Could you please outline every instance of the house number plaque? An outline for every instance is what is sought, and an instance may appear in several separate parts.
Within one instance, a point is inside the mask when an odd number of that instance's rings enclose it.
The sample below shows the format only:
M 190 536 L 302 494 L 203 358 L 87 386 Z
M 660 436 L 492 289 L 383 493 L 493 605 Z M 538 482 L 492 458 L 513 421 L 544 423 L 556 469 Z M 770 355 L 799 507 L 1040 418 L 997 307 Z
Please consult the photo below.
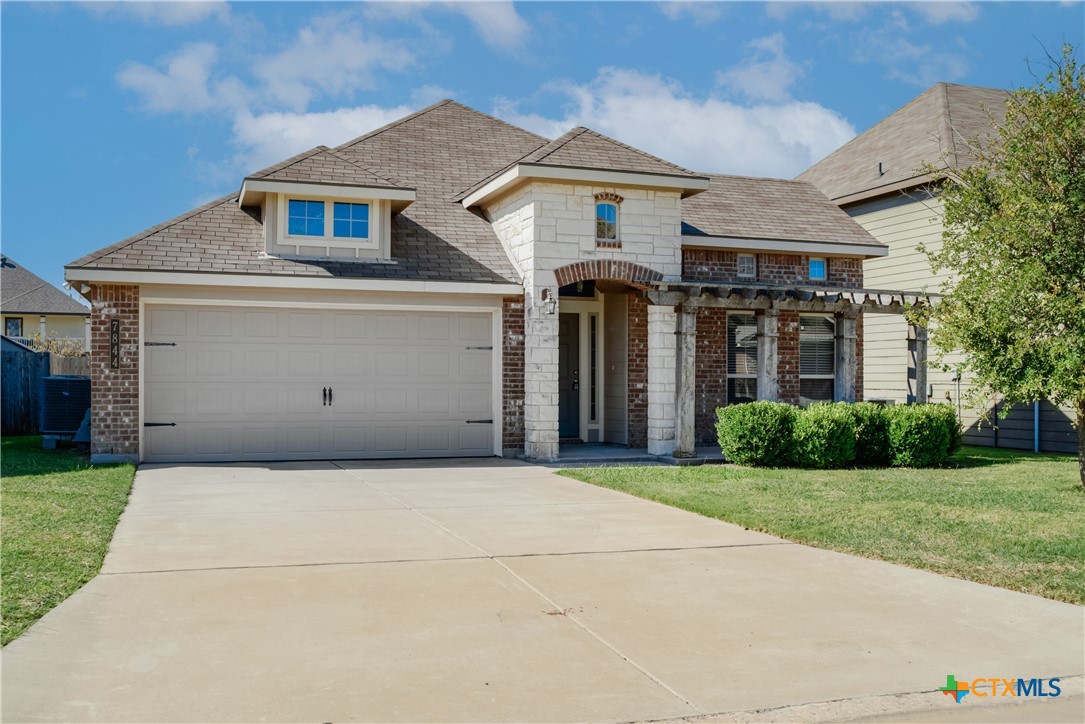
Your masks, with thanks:
M 115 317 L 110 319 L 109 326 L 110 330 L 109 343 L 110 365 L 110 369 L 119 369 L 120 365 L 120 320 Z

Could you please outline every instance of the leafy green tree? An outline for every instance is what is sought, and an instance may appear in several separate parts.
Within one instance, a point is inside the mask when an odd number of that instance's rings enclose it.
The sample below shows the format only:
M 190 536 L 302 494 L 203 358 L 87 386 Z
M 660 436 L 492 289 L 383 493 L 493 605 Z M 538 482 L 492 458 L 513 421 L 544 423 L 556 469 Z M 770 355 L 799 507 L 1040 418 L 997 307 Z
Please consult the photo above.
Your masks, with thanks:
M 1008 97 L 1005 118 L 993 118 L 990 136 L 969 142 L 974 164 L 940 169 L 930 166 L 926 170 L 934 178 L 933 191 L 944 207 L 944 228 L 942 249 L 928 253 L 933 270 L 949 270 L 956 279 L 952 289 L 931 307 L 913 312 L 913 321 L 930 324 L 933 344 L 940 351 L 959 350 L 965 353 L 964 369 L 974 380 L 969 401 L 979 407 L 997 393 L 1010 403 L 1049 399 L 1058 404 L 1070 404 L 1075 410 L 1081 481 L 1085 487 L 1085 69 L 1076 62 L 1073 47 L 1064 46 L 1062 57 L 1053 61 L 1050 73 L 1034 87 L 1017 90 Z

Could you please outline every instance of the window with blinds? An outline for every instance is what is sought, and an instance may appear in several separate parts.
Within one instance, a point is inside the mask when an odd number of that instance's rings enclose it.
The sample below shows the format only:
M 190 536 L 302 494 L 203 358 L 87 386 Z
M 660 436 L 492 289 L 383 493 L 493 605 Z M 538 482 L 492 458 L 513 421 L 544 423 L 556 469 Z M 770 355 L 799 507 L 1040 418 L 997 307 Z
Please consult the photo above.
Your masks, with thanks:
M 800 354 L 799 366 L 800 376 L 800 404 L 808 404 L 820 401 L 830 401 L 834 400 L 835 354 L 835 324 L 832 318 L 817 316 L 801 316 L 799 340 Z
M 727 383 L 728 405 L 756 401 L 757 352 L 758 341 L 756 318 L 753 314 L 727 313 L 727 364 L 728 378 Z

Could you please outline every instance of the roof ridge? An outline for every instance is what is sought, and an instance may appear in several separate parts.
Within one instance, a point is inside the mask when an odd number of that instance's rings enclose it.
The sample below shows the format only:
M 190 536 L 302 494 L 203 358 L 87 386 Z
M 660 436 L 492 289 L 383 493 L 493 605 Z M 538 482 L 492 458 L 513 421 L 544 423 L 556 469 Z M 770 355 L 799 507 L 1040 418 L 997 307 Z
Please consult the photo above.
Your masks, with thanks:
M 947 153 L 952 160 L 953 168 L 957 165 L 956 141 L 951 116 L 951 107 L 949 99 L 949 83 L 941 83 L 943 111 L 941 121 L 942 132 L 946 135 L 946 147 L 943 153 Z
M 611 137 L 589 128 L 585 127 L 585 131 L 649 159 L 680 170 L 684 173 L 692 175 L 698 175 L 691 170 L 667 160 L 649 153 L 639 148 L 630 145 Z
M 232 193 L 209 202 L 197 208 L 142 231 L 104 248 L 87 255 L 67 264 L 64 268 L 77 267 L 84 267 L 106 255 L 111 254 L 165 229 L 183 222 L 199 214 L 221 205 L 237 197 L 236 193 Z
M 456 194 L 452 197 L 453 201 L 460 201 L 472 192 L 522 162 L 527 157 L 543 148 L 550 143 L 555 141 L 550 140 L 546 143 L 542 144 L 509 163 L 508 164 Z
M 5 300 L 4 301 L 4 306 L 6 306 L 10 309 L 11 303 L 18 299 L 42 288 L 43 287 L 52 285 L 42 280 L 42 283 Z
M 535 153 L 548 147 L 553 146 L 544 154 L 531 162 L 540 162 L 562 148 L 576 138 L 582 135 L 589 130 L 587 127 L 579 126 L 571 129 L 556 139 L 550 141 L 531 153 Z
M 339 151 L 349 148 L 362 142 L 417 118 L 438 108 L 453 102 L 452 100 L 446 98 L 423 108 L 417 111 L 341 144 L 333 149 Z
M 315 155 L 329 149 L 325 146 L 319 145 L 308 150 L 300 152 L 277 163 L 255 172 L 247 175 L 243 178 L 262 178 L 290 167 Z
M 512 123 L 459 102 L 453 99 L 445 99 L 448 103 L 471 111 L 486 118 L 490 119 L 510 128 L 523 132 L 547 142 L 551 140 L 530 130 L 516 125 Z
M 328 154 L 337 159 L 345 162 L 376 177 L 397 188 L 401 187 L 399 184 L 389 179 L 381 173 L 379 173 L 351 159 L 344 154 L 335 149 L 325 147 L 324 153 Z

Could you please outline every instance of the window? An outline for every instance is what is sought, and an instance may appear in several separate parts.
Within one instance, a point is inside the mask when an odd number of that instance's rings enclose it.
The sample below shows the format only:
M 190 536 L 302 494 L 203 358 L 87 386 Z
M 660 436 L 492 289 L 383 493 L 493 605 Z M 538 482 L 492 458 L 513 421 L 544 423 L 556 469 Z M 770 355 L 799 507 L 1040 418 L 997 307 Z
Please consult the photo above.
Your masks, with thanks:
M 825 258 L 811 257 L 809 260 L 809 278 L 812 280 L 826 280 L 827 276 L 827 261 Z
M 10 337 L 23 337 L 23 318 L 9 317 L 5 319 L 5 334 Z
M 288 206 L 288 234 L 303 236 L 324 236 L 324 223 L 325 213 L 324 202 L 290 199 Z
M 800 316 L 800 333 L 799 337 L 800 357 L 800 404 L 805 405 L 815 402 L 833 400 L 835 389 L 835 325 L 833 319 L 819 316 Z
M 752 254 L 738 254 L 737 275 L 743 278 L 756 278 L 757 273 L 756 268 L 756 256 Z
M 736 314 L 728 313 L 727 318 L 727 404 L 751 402 L 756 400 L 757 355 L 758 343 L 756 317 L 751 314 Z
M 363 239 L 369 239 L 369 204 L 335 202 L 333 210 L 333 235 L 337 237 Z
M 618 208 L 616 204 L 612 203 L 596 203 L 596 237 L 598 240 L 611 241 L 616 241 L 618 238 Z

